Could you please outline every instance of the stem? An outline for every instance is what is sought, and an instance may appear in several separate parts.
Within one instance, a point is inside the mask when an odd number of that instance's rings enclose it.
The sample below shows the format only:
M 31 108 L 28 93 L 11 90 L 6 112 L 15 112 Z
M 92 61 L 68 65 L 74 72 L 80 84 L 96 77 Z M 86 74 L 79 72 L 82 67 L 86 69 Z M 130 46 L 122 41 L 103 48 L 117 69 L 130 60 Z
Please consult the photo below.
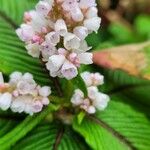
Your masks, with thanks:
M 57 78 L 50 77 L 50 78 L 53 82 L 54 86 L 55 84 L 55 88 L 56 88 L 58 93 L 60 97 L 63 97 L 63 92 L 60 85 L 59 79 L 56 77 Z M 45 72 L 49 75 L 49 72 L 45 66 L 45 64 L 42 60 L 42 56 L 40 54 L 40 61 L 43 66 Z

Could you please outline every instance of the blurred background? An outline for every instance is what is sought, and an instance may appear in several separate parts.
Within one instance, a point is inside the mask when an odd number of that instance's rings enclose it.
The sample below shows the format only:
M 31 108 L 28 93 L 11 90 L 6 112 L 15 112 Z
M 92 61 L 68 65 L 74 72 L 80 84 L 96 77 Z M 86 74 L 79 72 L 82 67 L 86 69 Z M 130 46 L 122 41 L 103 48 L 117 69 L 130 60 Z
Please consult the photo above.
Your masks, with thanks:
M 90 43 L 92 45 L 98 49 L 105 47 L 105 48 L 110 46 L 123 44 L 130 43 L 141 42 L 149 39 L 150 37 L 150 0 L 98 0 L 99 16 L 103 17 L 102 18 L 102 23 L 101 28 L 98 35 L 94 34 L 91 36 L 93 36 L 92 40 L 88 40 Z M 101 41 L 101 43 L 98 42 Z M 99 45 L 98 47 L 96 46 Z

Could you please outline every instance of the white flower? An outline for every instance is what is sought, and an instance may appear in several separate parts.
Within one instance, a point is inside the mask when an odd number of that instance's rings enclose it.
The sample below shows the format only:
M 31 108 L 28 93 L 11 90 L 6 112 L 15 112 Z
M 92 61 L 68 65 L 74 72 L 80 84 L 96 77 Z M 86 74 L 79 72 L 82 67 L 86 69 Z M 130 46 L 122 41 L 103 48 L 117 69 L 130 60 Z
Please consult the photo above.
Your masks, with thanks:
M 66 58 L 64 57 L 66 56 L 60 55 L 54 55 L 50 57 L 49 56 L 49 60 L 47 64 L 46 65 L 47 69 L 51 72 L 53 73 L 54 72 L 58 72 L 61 67 L 63 64 Z
M 78 1 L 80 8 L 84 9 L 88 9 L 87 8 L 96 6 L 96 1 L 94 0 L 79 0 L 79 3 Z
M 73 96 L 72 95 L 71 101 L 73 105 L 77 106 L 82 104 L 84 97 L 84 95 L 82 91 L 78 89 L 76 89 Z
M 96 97 L 93 101 L 93 105 L 99 110 L 104 110 L 107 106 L 110 99 L 108 95 L 104 94 L 99 92 L 99 93 L 96 94 Z
M 88 29 L 83 26 L 77 26 L 76 28 L 75 26 L 73 33 L 74 31 L 74 34 L 82 40 L 83 40 L 87 37 L 88 33 Z
M 98 16 L 98 11 L 96 7 L 92 7 L 90 8 L 89 8 L 85 15 L 86 15 L 86 18 L 93 18 Z
M 0 74 L 0 85 L 3 84 L 4 84 L 4 79 L 1 71 Z
M 101 18 L 97 17 L 93 17 L 95 18 L 86 19 L 84 22 L 84 26 L 90 31 L 94 31 L 97 32 L 100 26 L 101 22 Z
M 34 34 L 34 32 L 32 26 L 31 26 L 27 24 L 23 24 L 22 23 L 21 28 L 17 29 L 16 32 L 17 34 L 21 40 L 26 42 L 31 40 Z
M 12 86 L 16 86 L 19 81 L 20 81 L 22 77 L 22 73 L 20 72 L 16 72 L 18 71 L 14 72 L 10 75 L 9 85 L 10 84 Z
M 92 58 L 93 58 L 93 54 L 91 53 L 82 53 L 78 55 L 79 62 L 82 64 L 92 64 L 93 63 Z
M 91 86 L 92 85 L 91 74 L 90 72 L 84 72 L 80 74 L 82 75 L 81 76 L 85 83 L 87 87 Z
M 66 60 L 61 69 L 61 72 L 64 77 L 69 80 L 77 76 L 78 72 L 77 69 L 73 64 Z
M 107 106 L 110 99 L 109 96 L 100 92 L 99 91 L 97 87 L 97 86 L 102 84 L 103 80 L 103 76 L 101 74 L 97 73 L 95 73 L 85 72 L 81 74 L 81 76 L 85 82 L 87 87 L 87 91 L 88 93 L 87 97 L 85 97 L 83 92 L 79 89 L 75 90 L 75 91 L 71 99 L 71 103 L 74 104 L 72 105 L 78 107 L 83 110 L 90 114 L 94 114 L 96 112 L 96 108 L 97 109 L 101 111 L 104 110 Z
M 23 94 L 27 94 L 32 93 L 32 90 L 33 92 L 36 86 L 36 84 L 34 80 L 29 81 L 23 80 L 25 81 L 21 81 L 17 84 L 17 88 L 19 93 L 25 95 Z
M 46 16 L 47 14 L 48 16 L 48 14 L 52 8 L 52 7 L 48 2 L 40 1 L 39 2 L 36 6 L 36 9 L 39 14 L 41 13 L 42 14 Z
M 42 60 L 45 62 L 47 62 L 50 56 L 54 55 L 55 53 L 56 55 L 57 50 L 55 46 L 48 44 L 50 43 L 45 42 L 43 43 L 42 44 L 40 48 L 41 54 L 42 52 L 42 58 L 43 56 Z
M 77 22 L 79 22 L 83 20 L 84 18 L 82 11 L 81 12 L 80 8 L 76 7 L 72 9 L 70 13 L 71 13 L 72 19 Z
M 44 96 L 42 97 L 46 97 L 50 95 L 51 94 L 51 90 L 50 87 L 46 86 L 42 87 L 39 89 L 39 95 Z
M 58 33 L 53 31 L 53 32 L 48 33 L 45 38 L 46 38 L 46 42 L 54 46 L 58 45 L 56 44 L 59 43 L 60 39 L 60 37 Z
M 22 77 L 23 79 L 30 82 L 31 80 L 33 83 L 33 75 L 30 73 L 25 73 Z M 35 83 L 35 82 L 34 81 L 34 83 Z
M 79 53 L 77 54 L 83 53 L 91 49 L 91 47 L 88 47 L 87 42 L 84 40 L 80 42 L 80 47 L 79 48 L 74 50 L 74 52 Z
M 30 23 L 35 32 L 41 32 L 42 28 L 44 27 L 48 27 L 50 23 L 49 22 L 49 21 L 45 19 L 42 15 L 39 15 L 39 13 L 33 10 L 31 11 L 30 12 L 31 18 L 32 18 Z
M 10 107 L 12 99 L 12 95 L 9 93 L 7 92 L 3 94 L 0 94 L 0 107 L 2 110 L 6 110 Z
M 75 8 L 79 6 L 78 5 L 76 1 L 77 0 L 64 0 L 63 4 L 62 5 L 63 9 L 67 11 L 70 11 Z
M 90 114 L 94 114 L 96 112 L 96 108 L 94 106 L 90 106 L 87 108 L 87 112 Z
M 28 54 L 32 56 L 32 57 L 39 58 L 40 54 L 39 48 L 39 44 L 37 43 L 33 43 L 35 44 L 28 44 L 26 47 L 27 51 L 28 49 Z
M 37 113 L 41 111 L 43 107 L 43 103 L 42 105 L 41 101 L 35 101 L 33 104 L 32 109 L 34 113 Z
M 99 73 L 93 73 L 87 72 L 83 72 L 81 75 L 84 81 L 88 87 L 91 86 L 98 86 L 103 84 L 104 82 L 104 76 Z
M 13 99 L 11 106 L 12 107 L 10 107 L 13 112 L 17 112 L 20 113 L 24 112 L 24 110 L 26 106 L 24 102 L 24 98 L 27 98 L 23 96 L 18 96 L 18 97 Z
M 93 100 L 94 98 L 95 100 L 98 92 L 98 88 L 94 86 L 89 87 L 87 88 L 88 92 L 88 97 Z
M 58 19 L 55 24 L 55 31 L 61 35 L 61 36 L 65 36 L 67 32 L 67 27 L 65 21 L 62 19 Z
M 75 35 L 71 33 L 69 33 L 65 35 L 64 40 L 64 47 L 69 50 L 76 49 L 78 49 L 80 46 L 80 39 Z

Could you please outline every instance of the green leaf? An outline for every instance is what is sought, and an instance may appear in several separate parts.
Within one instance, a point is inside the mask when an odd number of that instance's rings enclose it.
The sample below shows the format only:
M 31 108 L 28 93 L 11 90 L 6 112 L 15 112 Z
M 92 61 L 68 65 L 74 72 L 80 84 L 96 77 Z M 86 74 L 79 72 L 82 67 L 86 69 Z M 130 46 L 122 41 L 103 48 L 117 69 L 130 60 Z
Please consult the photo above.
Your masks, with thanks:
M 0 146 L 1 150 L 4 150 L 9 148 L 13 145 L 19 140 L 22 138 L 36 126 L 51 112 L 54 111 L 48 108 L 44 110 L 39 114 L 32 116 L 27 117 L 26 119 L 17 126 L 11 131 L 2 137 L 0 139 Z
M 149 111 L 149 107 L 146 107 L 123 96 L 117 95 L 113 95 L 110 102 L 108 107 L 105 111 L 101 112 L 98 112 L 95 117 L 91 116 L 90 116 L 85 119 L 84 120 L 80 126 L 76 121 L 75 121 L 73 126 L 75 130 L 81 134 L 85 139 L 87 143 L 91 146 L 93 150 L 113 150 L 111 149 L 119 150 L 126 149 L 124 150 L 131 149 L 146 150 L 150 149 L 150 142 L 149 144 L 150 138 L 150 128 Z
M 81 124 L 86 114 L 84 111 L 81 111 L 77 116 L 78 125 L 79 124 Z
M 39 1 L 37 0 L 0 0 L 0 12 L 4 13 L 7 16 L 14 22 L 18 25 L 21 24 L 23 20 L 23 16 L 24 12 L 25 12 L 35 7 L 35 4 Z
M 93 150 L 113 150 L 111 149 L 118 150 L 127 150 L 128 148 L 129 147 L 119 141 L 116 137 L 115 139 L 114 136 L 105 129 L 96 123 L 91 120 L 87 118 L 79 125 L 77 121 L 74 122 L 73 127 L 76 131 L 80 133 L 85 139 L 86 141 Z
M 112 37 L 111 41 L 112 41 L 117 44 L 131 43 L 136 41 L 137 39 L 135 37 L 135 33 L 133 33 L 131 29 L 124 25 L 119 23 L 112 23 L 109 27 L 108 29 L 109 31 L 112 35 Z
M 142 15 L 138 16 L 135 20 L 135 29 L 140 36 L 145 39 L 150 39 L 150 16 L 146 15 Z
M 86 144 L 80 142 L 79 140 L 81 140 L 82 142 L 83 139 L 76 135 L 76 133 L 71 130 L 70 127 L 69 127 L 62 125 L 60 127 L 60 124 L 56 122 L 50 124 L 45 122 L 45 123 L 40 125 L 29 134 L 16 144 L 12 149 L 13 150 L 34 150 L 32 149 L 41 150 L 57 150 L 55 149 L 62 150 L 90 150 L 86 145 Z
M 87 88 L 84 81 L 80 75 L 79 73 L 78 76 L 75 78 L 71 80 L 75 87 L 81 90 L 82 91 L 83 91 L 85 98 L 88 94 L 87 93 Z

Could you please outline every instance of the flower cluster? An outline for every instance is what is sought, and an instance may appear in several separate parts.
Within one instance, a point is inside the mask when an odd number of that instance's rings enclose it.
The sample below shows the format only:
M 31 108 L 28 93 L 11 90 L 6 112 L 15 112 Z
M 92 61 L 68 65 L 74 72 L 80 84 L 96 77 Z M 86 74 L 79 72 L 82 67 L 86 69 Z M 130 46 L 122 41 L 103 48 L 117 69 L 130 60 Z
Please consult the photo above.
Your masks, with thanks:
M 73 96 L 72 97 L 71 101 L 74 107 L 78 106 L 79 107 L 85 111 L 90 114 L 94 114 L 96 111 L 96 109 L 100 110 L 104 110 L 106 108 L 109 101 L 109 96 L 98 91 L 98 90 L 97 86 L 102 85 L 104 82 L 104 78 L 101 74 L 97 73 L 94 74 L 94 73 L 85 72 L 81 75 L 87 87 L 88 93 L 88 97 L 84 97 L 84 93 L 79 89 L 76 89 Z
M 46 64 L 47 69 L 50 71 L 50 75 L 53 77 L 59 76 L 60 77 L 64 77 L 67 79 L 71 79 L 77 76 L 78 72 L 78 68 L 79 68 L 81 64 L 92 64 L 92 54 L 88 52 L 89 48 L 85 39 L 88 35 L 94 31 L 95 33 L 99 29 L 101 20 L 98 16 L 97 13 L 96 3 L 95 0 L 41 0 L 36 6 L 36 10 L 29 11 L 24 14 L 24 22 L 18 30 L 16 31 L 21 40 L 26 43 L 26 48 L 28 52 L 31 56 L 39 58 L 43 60 Z
M 10 75 L 10 79 L 8 83 L 4 83 L 4 81 L 2 73 L 0 73 L 0 107 L 2 110 L 6 110 L 10 108 L 13 112 L 17 112 L 20 113 L 24 112 L 28 114 L 33 115 L 33 114 L 41 111 L 44 105 L 48 105 L 49 104 L 49 100 L 48 97 L 51 93 L 51 88 L 46 86 L 42 87 L 38 85 L 37 85 L 33 78 L 33 76 L 29 73 L 25 73 L 23 76 L 23 74 L 19 72 L 15 72 Z

